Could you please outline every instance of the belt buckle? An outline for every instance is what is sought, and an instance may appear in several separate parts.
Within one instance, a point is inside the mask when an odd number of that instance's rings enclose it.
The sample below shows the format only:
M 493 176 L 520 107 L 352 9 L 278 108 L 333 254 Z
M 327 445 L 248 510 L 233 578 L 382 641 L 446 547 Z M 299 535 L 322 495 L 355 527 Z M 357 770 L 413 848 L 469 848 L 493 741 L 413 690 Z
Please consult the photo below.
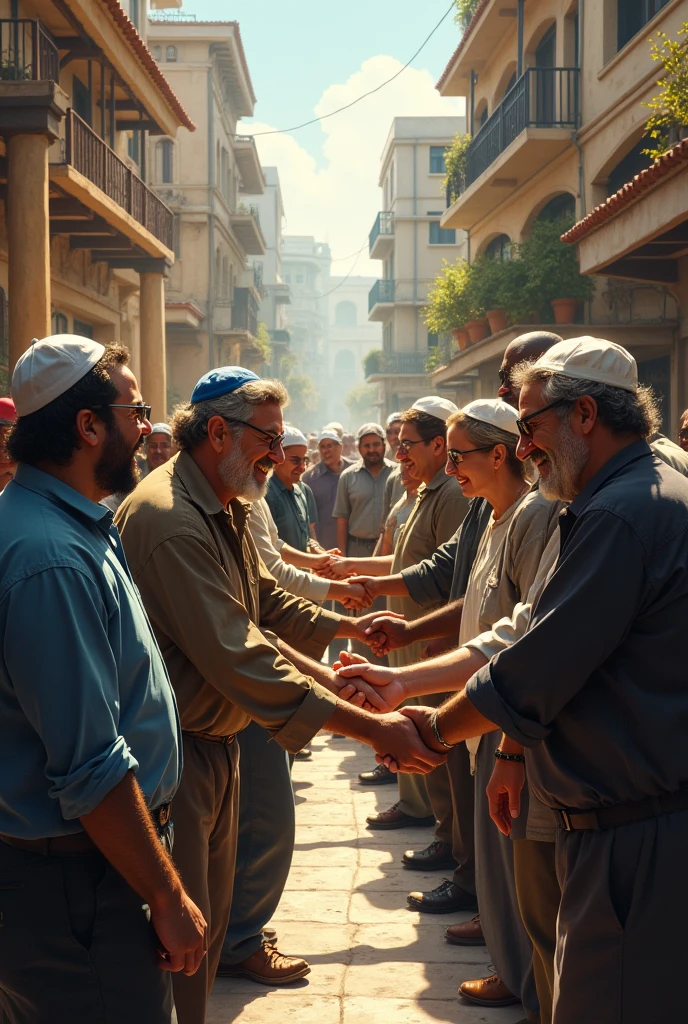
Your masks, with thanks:
M 570 816 L 567 810 L 558 810 L 555 811 L 559 824 L 562 829 L 568 832 L 572 831 L 573 827 Z

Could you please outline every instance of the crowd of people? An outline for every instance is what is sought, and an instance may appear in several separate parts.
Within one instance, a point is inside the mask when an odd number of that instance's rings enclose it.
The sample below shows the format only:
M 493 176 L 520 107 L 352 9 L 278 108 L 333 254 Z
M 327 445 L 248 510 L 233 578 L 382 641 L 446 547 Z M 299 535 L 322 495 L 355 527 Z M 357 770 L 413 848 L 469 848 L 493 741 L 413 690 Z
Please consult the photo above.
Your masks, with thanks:
M 104 1024 L 125 1015 L 132 1024 L 204 1024 L 209 993 L 217 974 L 271 985 L 293 983 L 311 971 L 304 958 L 283 955 L 270 922 L 285 888 L 294 842 L 293 758 L 310 758 L 309 741 L 322 729 L 371 746 L 371 769 L 358 776 L 361 786 L 398 785 L 398 800 L 367 819 L 370 830 L 429 829 L 428 841 L 402 854 L 406 869 L 448 873 L 433 890 L 410 892 L 407 905 L 424 914 L 467 911 L 472 917 L 444 931 L 449 944 L 487 947 L 494 972 L 460 984 L 460 998 L 484 1008 L 523 1004 L 524 1021 L 546 1024 L 672 1024 L 682 1014 L 682 928 L 688 890 L 682 858 L 688 846 L 688 692 L 682 644 L 688 601 L 688 409 L 675 444 L 661 433 L 658 400 L 639 380 L 634 357 L 614 342 L 536 332 L 514 339 L 503 354 L 498 395 L 477 398 L 461 409 L 441 395 L 419 396 L 411 407 L 348 434 L 334 421 L 308 436 L 288 421 L 286 389 L 239 366 L 208 371 L 168 422 L 153 423 L 124 348 L 66 334 L 35 341 L 14 367 L 10 397 L 0 399 L 0 914 L 0 1020 L 5 1024 Z

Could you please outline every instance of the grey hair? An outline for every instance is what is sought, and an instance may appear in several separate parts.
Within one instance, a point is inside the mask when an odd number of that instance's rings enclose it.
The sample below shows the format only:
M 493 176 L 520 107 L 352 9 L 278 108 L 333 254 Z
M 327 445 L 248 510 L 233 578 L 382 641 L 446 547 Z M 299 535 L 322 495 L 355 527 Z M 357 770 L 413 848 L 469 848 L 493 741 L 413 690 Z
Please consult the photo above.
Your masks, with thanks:
M 232 393 L 193 404 L 185 403 L 175 407 L 170 424 L 174 441 L 180 449 L 192 449 L 205 440 L 207 436 L 207 426 L 211 417 L 216 416 L 231 420 L 251 421 L 255 407 L 270 402 L 278 403 L 281 408 L 288 403 L 288 395 L 285 387 L 279 380 L 263 379 L 258 381 L 252 381 L 245 384 Z M 239 425 L 236 429 L 239 433 L 243 428 Z
M 527 479 L 527 466 L 516 455 L 516 450 L 519 440 L 517 435 L 459 411 L 451 415 L 447 421 L 447 429 L 457 426 L 465 431 L 473 444 L 477 447 L 503 445 L 506 449 L 507 454 L 506 465 L 513 475 L 522 480 Z
M 539 369 L 531 362 L 522 362 L 514 369 L 512 379 L 516 387 L 522 388 L 526 385 L 537 381 L 544 382 L 542 397 L 545 404 L 561 400 L 564 404 L 556 410 L 561 421 L 567 419 L 571 409 L 566 403 L 574 404 L 578 399 L 586 395 L 594 399 L 597 405 L 599 418 L 612 433 L 618 435 L 631 434 L 646 438 L 658 431 L 661 425 L 661 415 L 656 397 L 651 387 L 641 386 L 634 392 L 599 382 L 571 377 L 545 369 Z

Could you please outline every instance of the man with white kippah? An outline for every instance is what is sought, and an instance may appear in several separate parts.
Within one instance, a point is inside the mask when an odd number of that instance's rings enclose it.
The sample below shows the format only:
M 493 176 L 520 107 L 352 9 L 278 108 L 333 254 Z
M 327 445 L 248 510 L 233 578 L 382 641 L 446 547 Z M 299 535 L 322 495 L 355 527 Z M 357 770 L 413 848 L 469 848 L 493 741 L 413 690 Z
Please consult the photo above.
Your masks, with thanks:
M 387 418 L 385 422 L 385 434 L 387 445 L 385 454 L 388 459 L 392 460 L 396 457 L 399 441 L 399 435 L 401 428 L 401 422 L 402 412 L 393 412 Z
M 165 422 L 157 422 L 152 425 L 151 432 L 146 440 L 145 451 L 146 456 L 145 463 L 145 469 L 142 473 L 142 477 L 165 463 L 171 458 L 173 451 L 171 426 Z
M 273 517 L 280 539 L 298 551 L 305 552 L 318 549 L 314 526 L 318 520 L 318 511 L 313 493 L 308 485 L 300 481 L 309 463 L 306 438 L 298 428 L 286 425 L 282 445 L 285 456 L 284 462 L 275 465 L 269 481 L 265 498 Z
M 378 540 L 383 521 L 383 498 L 385 482 L 392 471 L 392 464 L 385 459 L 385 432 L 378 423 L 364 423 L 357 432 L 357 445 L 361 460 L 343 471 L 340 475 L 333 516 L 338 520 L 337 529 L 338 546 L 342 553 L 351 557 L 368 557 L 372 555 Z
M 318 439 L 319 463 L 310 467 L 303 475 L 303 482 L 311 488 L 317 505 L 318 517 L 315 528 L 316 536 L 321 546 L 327 551 L 337 548 L 337 524 L 332 515 L 335 503 L 339 478 L 344 469 L 353 464 L 352 460 L 343 457 L 342 438 L 333 430 L 326 428 L 320 434 Z
M 171 1024 L 174 1014 L 169 971 L 194 974 L 207 953 L 207 926 L 202 914 L 187 895 L 171 858 L 170 802 L 178 790 L 182 768 L 179 719 L 170 680 L 108 509 L 99 502 L 114 491 L 130 491 L 137 481 L 133 456 L 150 430 L 150 407 L 144 404 L 124 348 L 62 334 L 34 342 L 15 366 L 11 387 L 18 417 L 8 442 L 18 473 L 0 497 L 0 622 L 4 651 L 0 666 L 0 946 L 0 1017 L 9 1024 L 92 1022 L 119 1019 L 142 1024 Z
M 585 337 L 556 344 L 539 361 L 515 370 L 514 381 L 520 389 L 519 456 L 538 466 L 542 493 L 571 503 L 560 519 L 560 551 L 555 568 L 533 608 L 528 631 L 470 678 L 464 691 L 438 711 L 413 712 L 425 738 L 438 749 L 501 727 L 507 738 L 502 748 L 516 763 L 524 747 L 529 785 L 557 818 L 556 861 L 561 891 L 553 988 L 555 1024 L 578 1024 L 583 1020 L 623 1020 L 624 1024 L 681 1020 L 685 999 L 680 979 L 684 963 L 685 851 L 688 844 L 688 684 L 685 671 L 684 639 L 688 590 L 688 481 L 654 455 L 645 438 L 653 435 L 659 419 L 652 392 L 638 385 L 636 361 L 624 348 L 604 340 Z M 523 771 L 494 787 L 495 815 L 506 831 L 517 812 Z

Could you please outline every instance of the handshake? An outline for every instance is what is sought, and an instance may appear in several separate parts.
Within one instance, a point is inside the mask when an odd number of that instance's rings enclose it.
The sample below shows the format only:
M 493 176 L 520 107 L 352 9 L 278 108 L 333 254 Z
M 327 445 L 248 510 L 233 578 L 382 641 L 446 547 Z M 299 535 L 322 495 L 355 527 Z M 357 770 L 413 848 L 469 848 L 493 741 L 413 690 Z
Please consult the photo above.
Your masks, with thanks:
M 350 610 L 362 610 L 371 606 L 378 594 L 375 585 L 376 581 L 374 577 L 358 576 L 352 564 L 353 560 L 341 557 L 333 552 L 325 552 L 319 562 L 313 566 L 313 572 L 320 577 L 332 581 L 328 594 L 328 598 L 336 600 Z

